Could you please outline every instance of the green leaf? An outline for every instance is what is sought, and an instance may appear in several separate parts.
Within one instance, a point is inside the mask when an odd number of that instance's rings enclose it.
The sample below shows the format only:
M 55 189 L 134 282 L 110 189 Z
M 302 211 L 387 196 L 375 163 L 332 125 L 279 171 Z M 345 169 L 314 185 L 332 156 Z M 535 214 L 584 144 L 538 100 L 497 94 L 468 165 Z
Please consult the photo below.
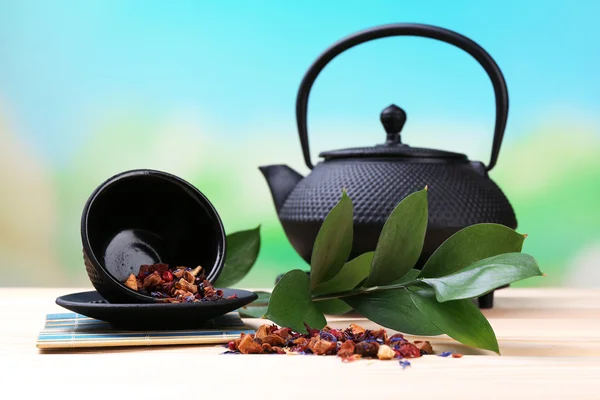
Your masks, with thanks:
M 214 285 L 216 287 L 231 287 L 245 277 L 255 263 L 259 253 L 261 241 L 260 240 L 260 225 L 254 229 L 237 232 L 227 235 L 226 246 L 226 258 L 224 267 L 222 271 Z
M 439 303 L 436 299 L 433 289 L 425 286 L 417 286 L 409 288 L 410 297 L 415 305 L 425 318 L 449 336 L 466 345 L 478 348 L 490 350 L 499 354 L 499 349 L 497 340 L 494 331 L 485 317 L 481 312 L 478 307 L 469 300 L 457 300 L 443 303 Z
M 247 305 L 242 307 L 237 310 L 241 318 L 262 318 L 266 314 L 268 307 L 271 293 L 262 291 L 254 291 L 258 296 L 257 300 Z
M 353 259 L 345 264 L 335 277 L 318 285 L 312 292 L 314 294 L 321 294 L 332 293 L 338 291 L 343 291 L 352 289 L 366 279 L 369 273 L 371 263 L 373 258 L 374 252 L 367 252 Z
M 332 299 L 328 300 L 325 300 L 313 302 L 316 306 L 323 314 L 334 315 L 338 315 L 345 314 L 353 309 L 348 304 L 343 301 L 339 299 Z
M 411 299 L 411 295 L 406 288 L 400 289 L 368 293 L 342 299 L 358 312 L 367 318 L 387 328 L 408 334 L 423 335 L 438 335 L 444 332 L 429 321 L 428 317 L 424 316 Z
M 389 283 L 403 277 L 416 263 L 421 253 L 425 236 L 428 218 L 427 189 L 413 193 L 403 199 L 389 216 L 381 232 L 376 248 L 369 276 L 364 286 L 374 286 Z
M 420 270 L 415 269 L 411 269 L 403 277 L 392 282 L 386 285 L 373 286 L 369 287 L 361 286 L 350 289 L 337 291 L 327 291 L 323 293 L 319 292 L 311 292 L 314 301 L 322 302 L 327 300 L 336 299 L 341 299 L 360 295 L 400 289 L 405 289 L 409 286 L 420 283 L 421 279 L 417 279 Z
M 390 286 L 392 284 L 400 284 L 408 282 L 417 279 L 421 271 L 417 269 L 411 269 L 402 277 L 392 282 L 390 282 Z
M 312 292 L 312 294 L 324 294 L 353 289 L 359 284 L 367 278 L 370 269 L 370 265 L 373 257 L 374 252 L 367 252 L 353 259 L 345 264 L 335 277 L 326 282 L 319 284 Z M 332 299 L 315 302 L 319 310 L 325 314 L 334 315 L 344 314 L 351 311 L 352 307 L 340 299 Z
M 506 284 L 535 276 L 541 276 L 542 274 L 535 259 L 530 255 L 522 253 L 506 253 L 480 260 L 455 273 L 438 278 L 426 278 L 421 280 L 435 290 L 437 300 L 441 302 L 478 297 Z
M 329 213 L 325 219 L 321 227 L 315 240 L 311 257 L 311 287 L 315 288 L 321 283 L 333 278 L 342 269 L 350 254 L 352 245 L 353 229 L 353 206 L 352 202 L 344 190 L 340 200 Z
M 422 269 L 420 277 L 432 278 L 451 274 L 477 261 L 499 254 L 517 252 L 521 251 L 525 237 L 512 229 L 500 224 L 483 223 L 469 226 L 457 232 L 440 245 L 427 261 Z
M 315 329 L 322 329 L 326 324 L 326 319 L 313 302 L 310 296 L 310 284 L 309 279 L 305 271 L 296 269 L 288 272 L 282 277 L 273 290 L 265 317 L 278 325 L 292 328 L 295 332 L 307 332 L 304 323 Z

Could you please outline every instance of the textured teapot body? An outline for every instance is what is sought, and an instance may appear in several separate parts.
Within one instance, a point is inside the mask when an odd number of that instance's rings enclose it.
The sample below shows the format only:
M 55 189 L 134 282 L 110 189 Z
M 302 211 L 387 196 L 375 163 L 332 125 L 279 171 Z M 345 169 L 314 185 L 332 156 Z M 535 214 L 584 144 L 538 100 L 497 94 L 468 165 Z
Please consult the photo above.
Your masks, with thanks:
M 321 225 L 329 212 L 339 200 L 344 188 L 352 200 L 354 207 L 354 236 L 352 257 L 375 249 L 383 225 L 397 204 L 408 195 L 427 186 L 429 218 L 424 247 L 420 261 L 421 265 L 443 241 L 459 230 L 470 225 L 486 222 L 503 224 L 514 229 L 517 223 L 513 208 L 499 187 L 488 176 L 482 163 L 460 162 L 405 162 L 401 161 L 348 159 L 327 161 L 317 164 L 311 173 L 295 185 L 279 208 L 279 218 L 289 240 L 299 255 L 309 262 L 314 241 Z
M 339 200 L 344 188 L 354 203 L 354 237 L 351 257 L 374 250 L 381 231 L 388 217 L 401 200 L 413 193 L 428 186 L 428 226 L 419 266 L 452 234 L 470 225 L 481 223 L 497 223 L 516 229 L 517 223 L 514 211 L 501 189 L 489 178 L 488 173 L 496 165 L 507 122 L 509 106 L 507 86 L 502 73 L 495 61 L 483 48 L 469 38 L 447 29 L 421 24 L 388 24 L 360 31 L 338 41 L 323 52 L 308 69 L 300 85 L 296 101 L 296 120 L 304 161 L 311 172 L 305 179 L 285 165 L 260 167 L 271 190 L 278 215 L 289 241 L 300 255 L 309 263 L 315 238 L 326 216 Z M 328 63 L 341 53 L 357 45 L 391 36 L 416 36 L 438 40 L 457 47 L 472 56 L 489 76 L 494 90 L 496 111 L 491 156 L 487 165 L 471 161 L 463 154 L 433 149 L 412 147 L 402 141 L 401 132 L 407 120 L 407 113 L 393 103 L 381 112 L 380 119 L 386 134 L 385 142 L 369 147 L 332 150 L 320 153 L 323 161 L 313 166 L 310 152 L 307 117 L 309 95 L 315 80 Z M 387 62 L 384 56 L 379 62 Z

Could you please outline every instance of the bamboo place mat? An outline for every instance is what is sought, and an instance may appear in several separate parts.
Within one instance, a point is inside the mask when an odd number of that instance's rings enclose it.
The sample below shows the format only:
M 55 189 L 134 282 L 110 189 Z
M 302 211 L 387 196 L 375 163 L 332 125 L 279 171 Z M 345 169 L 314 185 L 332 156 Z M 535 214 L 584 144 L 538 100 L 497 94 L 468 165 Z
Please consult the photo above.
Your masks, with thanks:
M 117 329 L 106 322 L 87 317 L 76 313 L 65 313 L 47 314 L 44 327 L 39 334 L 37 340 L 37 348 L 48 350 L 56 349 L 137 346 L 151 346 L 203 344 L 221 344 L 239 338 L 241 333 L 254 333 L 254 329 L 245 325 L 237 312 L 232 312 L 207 322 L 204 328 L 191 330 L 130 331 Z

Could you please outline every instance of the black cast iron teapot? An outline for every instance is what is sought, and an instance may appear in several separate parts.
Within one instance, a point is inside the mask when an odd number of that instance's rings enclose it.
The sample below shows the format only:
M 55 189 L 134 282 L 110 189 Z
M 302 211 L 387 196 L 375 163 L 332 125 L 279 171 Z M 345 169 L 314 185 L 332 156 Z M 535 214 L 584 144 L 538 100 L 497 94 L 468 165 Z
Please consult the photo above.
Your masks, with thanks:
M 417 267 L 421 266 L 441 243 L 460 229 L 473 224 L 485 222 L 499 223 L 515 229 L 517 224 L 513 209 L 502 191 L 487 174 L 496 164 L 507 120 L 508 108 L 508 96 L 505 80 L 498 66 L 488 53 L 472 40 L 452 31 L 433 26 L 418 24 L 391 24 L 364 30 L 343 39 L 326 50 L 313 64 L 304 77 L 297 96 L 296 111 L 297 125 L 305 162 L 312 172 L 304 178 L 286 165 L 276 165 L 260 167 L 269 185 L 278 215 L 289 241 L 300 255 L 309 263 L 314 241 L 324 218 L 339 200 L 344 187 L 354 204 L 354 237 L 351 257 L 374 250 L 382 227 L 395 206 L 406 196 L 428 185 L 429 221 L 423 250 Z M 478 161 L 471 161 L 463 154 L 431 149 L 411 147 L 401 141 L 400 133 L 406 121 L 406 113 L 395 104 L 384 109 L 380 118 L 387 136 L 385 142 L 372 147 L 344 149 L 324 152 L 319 155 L 325 159 L 314 167 L 310 156 L 307 129 L 307 106 L 310 89 L 321 70 L 335 57 L 347 49 L 365 42 L 389 36 L 421 36 L 449 43 L 465 51 L 475 58 L 489 75 L 495 92 L 496 116 L 491 158 L 487 166 Z

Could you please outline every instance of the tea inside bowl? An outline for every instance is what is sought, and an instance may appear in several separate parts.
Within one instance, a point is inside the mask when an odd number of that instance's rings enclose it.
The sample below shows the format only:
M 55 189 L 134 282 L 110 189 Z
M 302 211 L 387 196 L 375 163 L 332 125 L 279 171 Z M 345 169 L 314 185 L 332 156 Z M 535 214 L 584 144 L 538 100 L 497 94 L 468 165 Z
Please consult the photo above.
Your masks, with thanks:
M 100 186 L 89 199 L 84 210 L 82 221 L 82 235 L 84 250 L 94 270 L 92 283 L 103 296 L 123 299 L 123 295 L 132 295 L 140 300 L 141 295 L 123 285 L 124 280 L 131 274 L 137 275 L 141 265 L 163 263 L 173 266 L 202 267 L 207 280 L 214 283 L 222 268 L 225 255 L 225 234 L 220 218 L 211 203 L 192 185 L 172 175 L 158 171 L 146 170 L 136 170 L 117 175 Z

